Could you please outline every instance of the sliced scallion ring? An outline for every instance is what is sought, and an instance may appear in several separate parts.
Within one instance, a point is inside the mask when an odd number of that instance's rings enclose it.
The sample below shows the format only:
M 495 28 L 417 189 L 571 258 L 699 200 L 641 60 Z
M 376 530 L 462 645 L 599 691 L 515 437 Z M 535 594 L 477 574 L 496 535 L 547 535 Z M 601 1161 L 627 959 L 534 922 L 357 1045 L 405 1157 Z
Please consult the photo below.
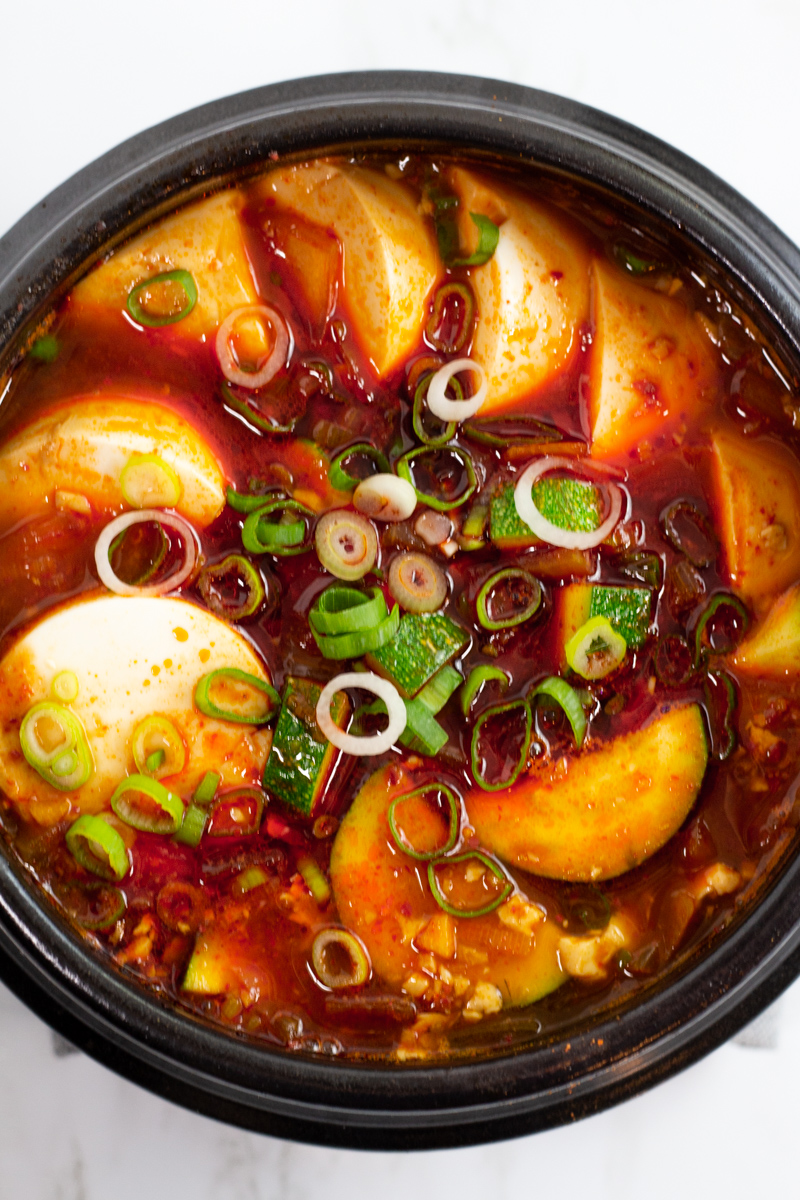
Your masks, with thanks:
M 183 485 L 175 469 L 156 454 L 132 454 L 120 474 L 120 489 L 124 500 L 134 509 L 172 508 L 177 506 L 183 493 Z
M 532 714 L 528 700 L 518 699 L 503 704 L 494 706 L 484 711 L 474 725 L 471 742 L 471 764 L 473 777 L 478 786 L 487 791 L 499 791 L 510 787 L 517 779 L 525 766 L 530 745 L 532 724 Z M 524 731 L 518 759 L 508 779 L 493 783 L 485 779 L 483 772 L 480 744 L 482 729 L 487 722 L 499 716 L 503 716 L 518 710 L 522 711 L 524 718 L 523 727 Z
M 323 635 L 337 635 L 375 628 L 387 615 L 386 601 L 381 590 L 376 587 L 366 592 L 344 586 L 332 585 L 320 594 L 309 613 L 309 621 L 313 631 Z
M 166 326 L 180 321 L 189 315 L 195 306 L 198 298 L 198 292 L 194 278 L 189 271 L 182 269 L 156 274 L 136 285 L 128 295 L 126 303 L 127 311 L 136 323 L 145 327 L 156 328 Z M 154 289 L 168 291 L 170 284 L 177 285 L 183 294 L 183 300 L 179 309 L 162 313 L 149 313 L 143 303 Z
M 450 442 L 455 435 L 457 426 L 454 421 L 442 422 L 437 418 L 433 418 L 439 426 L 438 430 L 431 431 L 425 421 L 426 400 L 429 385 L 433 377 L 432 373 L 423 375 L 415 391 L 412 412 L 412 426 L 416 435 L 423 444 L 431 446 L 441 446 Z M 456 393 L 455 399 L 459 401 L 463 400 L 463 391 L 457 378 L 453 377 L 448 383 Z
M 54 678 L 51 685 L 51 691 L 56 700 L 66 704 L 74 702 L 79 692 L 79 682 L 76 674 L 70 670 L 65 670 L 58 673 Z
M 329 480 L 332 486 L 338 490 L 345 491 L 353 490 L 361 483 L 363 477 L 352 475 L 346 470 L 344 465 L 352 458 L 365 458 L 374 463 L 378 472 L 389 472 L 389 465 L 385 455 L 379 449 L 368 443 L 360 442 L 338 453 L 331 462 L 328 470 Z
M 426 327 L 426 337 L 430 344 L 437 350 L 443 353 L 456 353 L 462 349 L 466 343 L 473 326 L 475 310 L 475 303 L 472 291 L 465 283 L 450 280 L 438 288 L 434 300 L 432 312 Z M 443 337 L 440 332 L 447 313 L 448 306 L 455 299 L 459 308 L 458 321 L 450 337 Z
M 513 890 L 513 884 L 504 873 L 500 866 L 481 851 L 475 850 L 448 857 L 441 857 L 428 863 L 428 881 L 433 898 L 442 910 L 452 916 L 460 918 L 475 918 L 484 916 L 493 912 L 506 900 Z M 503 887 L 488 903 L 472 909 L 462 907 L 451 904 L 443 894 L 439 881 L 438 872 L 446 867 L 472 861 L 480 862 L 496 880 L 503 882 Z
M 138 511 L 125 513 L 110 522 L 102 531 L 95 545 L 95 562 L 100 580 L 111 592 L 126 596 L 152 596 L 163 595 L 178 589 L 194 572 L 197 555 L 197 537 L 191 526 L 175 514 L 160 510 L 146 509 Z M 151 522 L 174 529 L 184 542 L 184 561 L 178 570 L 157 584 L 138 586 L 126 583 L 117 576 L 110 564 L 110 551 L 116 538 L 130 527 L 143 522 Z
M 263 580 L 257 568 L 244 555 L 230 554 L 218 563 L 205 566 L 198 577 L 197 586 L 207 606 L 214 614 L 227 621 L 237 622 L 258 612 L 264 601 L 266 592 Z M 229 600 L 222 588 L 235 595 L 244 592 L 240 600 Z
M 479 623 L 483 628 L 493 631 L 517 626 L 528 620 L 539 610 L 542 600 L 542 590 L 538 579 L 522 568 L 509 567 L 493 574 L 483 585 L 476 598 L 476 609 Z M 518 607 L 506 615 L 500 613 L 493 615 L 494 592 L 501 587 L 509 591 L 511 603 L 517 602 Z M 522 600 L 518 599 L 522 592 Z
M 458 839 L 460 824 L 460 812 L 458 799 L 453 791 L 446 785 L 432 783 L 396 797 L 390 805 L 387 815 L 389 825 L 392 836 L 399 849 L 411 857 L 421 861 L 430 861 L 441 857 L 453 849 Z M 397 808 L 419 796 L 423 801 L 431 792 L 444 797 L 448 806 L 448 833 L 445 843 L 441 846 L 429 851 L 420 850 L 413 846 L 398 826 Z
M 264 508 L 274 501 L 287 499 L 285 492 L 280 489 L 270 489 L 260 494 L 241 493 L 229 485 L 226 490 L 226 500 L 228 505 L 238 513 L 247 514 Z
M 150 715 L 137 724 L 133 732 L 132 739 L 132 752 L 137 771 L 158 778 L 178 774 L 185 766 L 187 754 L 185 744 L 179 730 L 168 718 L 157 715 Z
M 280 707 L 280 698 L 276 690 L 264 680 L 238 668 L 226 667 L 217 669 L 203 676 L 196 685 L 194 699 L 195 706 L 207 716 L 236 723 L 255 725 L 263 725 L 270 721 Z
M 477 479 L 471 456 L 465 451 L 457 447 L 429 447 L 422 449 L 413 449 L 405 454 L 396 462 L 397 475 L 406 480 L 414 487 L 419 501 L 431 508 L 441 511 L 446 511 L 463 505 L 477 489 Z M 457 462 L 466 476 L 466 486 L 453 497 L 442 491 L 438 496 L 422 491 L 417 485 L 414 478 L 414 469 L 422 463 L 429 465 L 426 460 L 439 457 L 446 455 Z
M 399 609 L 397 605 L 374 626 L 336 635 L 322 635 L 311 629 L 323 657 L 334 660 L 354 659 L 378 649 L 394 638 L 399 628 Z
M 346 753 L 358 756 L 375 756 L 385 752 L 394 744 L 405 729 L 407 720 L 405 704 L 393 684 L 371 672 L 352 672 L 338 675 L 325 686 L 320 694 L 316 708 L 316 720 L 324 736 L 336 747 Z M 369 691 L 385 703 L 389 718 L 388 728 L 377 734 L 360 737 L 347 734 L 335 724 L 331 716 L 331 703 L 336 693 L 347 688 L 357 688 Z
M 174 835 L 176 841 L 194 847 L 198 846 L 202 838 L 208 817 L 207 809 L 199 805 L 192 803 L 185 810 L 181 825 Z
M 427 405 L 433 415 L 445 422 L 461 422 L 475 416 L 485 401 L 488 391 L 488 385 L 485 373 L 479 364 L 468 358 L 463 358 L 450 361 L 436 371 L 428 386 L 427 393 Z M 480 381 L 477 391 L 467 399 L 450 399 L 446 394 L 448 386 L 456 375 L 467 370 L 477 375 Z
M 576 745 L 579 749 L 583 743 L 587 726 L 585 714 L 579 698 L 575 690 L 561 678 L 552 675 L 537 685 L 531 696 L 531 700 L 540 695 L 545 695 L 556 701 L 563 710 L 568 719 L 574 735 Z
M 211 771 L 207 771 L 195 791 L 192 799 L 194 804 L 201 806 L 207 806 L 213 802 L 218 788 L 221 781 L 221 777 L 218 773 Z
M 109 561 L 114 572 L 121 579 L 119 572 L 121 567 L 124 575 L 124 582 L 130 586 L 140 588 L 157 576 L 168 554 L 170 543 L 160 523 L 148 522 L 129 526 L 112 541 L 109 551 Z
M 585 622 L 567 642 L 565 648 L 565 657 L 570 668 L 586 679 L 598 679 L 603 678 L 619 667 L 624 660 L 627 650 L 626 639 L 616 630 L 605 616 L 596 616 Z
M 291 434 L 299 418 L 300 414 L 286 421 L 279 421 L 261 411 L 257 411 L 254 406 L 255 398 L 251 401 L 236 394 L 227 382 L 222 387 L 222 395 L 225 406 L 237 413 L 258 430 L 273 435 Z
M 42 701 L 29 708 L 20 725 L 20 745 L 25 759 L 48 784 L 62 791 L 72 791 L 86 783 L 94 772 L 94 764 L 85 729 L 77 716 L 66 707 L 53 701 Z
M 72 918 L 84 929 L 91 931 L 107 930 L 117 922 L 124 914 L 127 904 L 124 894 L 107 880 L 79 884 L 75 883 L 56 887 L 56 894 Z
M 181 798 L 152 777 L 142 774 L 134 774 L 123 780 L 116 788 L 111 798 L 111 807 L 120 820 L 140 831 L 167 834 L 175 833 L 181 826 L 184 815 L 184 804 Z
M 359 514 L 341 509 L 327 512 L 317 521 L 314 538 L 318 556 L 325 569 L 338 578 L 348 581 L 359 579 L 369 572 L 375 564 L 378 552 L 378 540 L 376 531 L 371 522 Z
M 533 498 L 532 489 L 539 478 L 555 469 L 575 473 L 577 464 L 575 460 L 553 456 L 544 456 L 531 462 L 518 478 L 514 491 L 514 501 L 518 516 L 541 540 L 551 545 L 569 549 L 584 550 L 593 548 L 603 542 L 616 526 L 622 513 L 623 493 L 619 486 L 611 482 L 604 483 L 609 499 L 609 508 L 607 516 L 595 530 L 585 531 L 564 529 L 547 519 L 539 510 Z
M 478 245 L 473 253 L 467 257 L 453 259 L 448 265 L 453 266 L 479 266 L 484 264 L 494 255 L 499 239 L 499 228 L 486 215 L 470 212 L 470 218 L 478 230 L 479 238 Z
M 254 554 L 269 553 L 280 556 L 288 556 L 307 552 L 312 547 L 308 538 L 308 525 L 315 515 L 310 508 L 293 499 L 282 499 L 269 502 L 249 513 L 242 528 L 242 541 L 245 549 Z M 291 514 L 298 514 L 293 520 Z
M 215 345 L 218 360 L 223 373 L 231 383 L 248 389 L 257 389 L 266 385 L 288 361 L 291 350 L 291 337 L 289 327 L 281 314 L 275 309 L 266 305 L 249 305 L 235 310 L 219 325 Z M 272 346 L 261 364 L 253 370 L 247 370 L 242 368 L 231 346 L 231 340 L 237 324 L 248 319 L 257 321 L 268 326 L 272 335 Z
M 506 691 L 509 685 L 509 676 L 498 667 L 485 664 L 481 664 L 472 669 L 460 692 L 460 704 L 463 715 L 467 717 L 473 702 L 481 688 L 490 681 L 497 681 L 502 691 Z
M 415 552 L 405 552 L 395 556 L 391 562 L 388 575 L 388 584 L 391 594 L 404 610 L 414 613 L 433 612 L 441 608 L 447 598 L 448 590 L 448 577 L 435 561 L 423 554 Z
M 93 874 L 104 879 L 120 880 L 127 874 L 130 865 L 128 851 L 121 835 L 104 817 L 84 814 L 75 821 L 66 832 L 67 848 L 78 863 Z
M 371 966 L 368 953 L 362 942 L 349 930 L 331 927 L 320 931 L 316 936 L 312 945 L 312 962 L 315 974 L 323 985 L 332 990 L 362 986 L 368 981 L 371 971 Z

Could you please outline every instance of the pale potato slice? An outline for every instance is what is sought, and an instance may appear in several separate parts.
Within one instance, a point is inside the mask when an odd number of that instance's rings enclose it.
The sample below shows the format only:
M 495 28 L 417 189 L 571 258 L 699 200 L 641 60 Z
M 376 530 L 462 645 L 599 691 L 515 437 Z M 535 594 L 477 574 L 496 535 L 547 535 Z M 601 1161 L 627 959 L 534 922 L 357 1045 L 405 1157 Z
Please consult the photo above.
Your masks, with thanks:
M 318 162 L 273 170 L 259 186 L 263 197 L 274 200 L 281 209 L 294 212 L 316 225 L 332 230 L 343 246 L 343 295 L 353 331 L 372 361 L 379 376 L 383 376 L 404 359 L 416 345 L 428 316 L 428 297 L 441 271 L 432 229 L 418 212 L 413 198 L 402 185 L 373 170 Z
M 605 262 L 593 262 L 594 334 L 590 358 L 590 404 L 592 431 L 592 455 L 602 458 L 625 454 L 684 431 L 702 413 L 710 409 L 721 381 L 712 348 L 704 331 L 683 304 L 631 280 Z
M 740 644 L 730 659 L 736 671 L 761 677 L 779 678 L 800 676 L 800 583 L 791 588 L 779 598 L 769 610 L 765 618 Z
M 717 430 L 712 437 L 712 455 L 715 490 L 715 507 L 725 554 L 725 565 L 731 585 L 739 594 L 758 609 L 762 609 L 770 597 L 780 593 L 800 576 L 800 463 L 789 449 L 773 439 L 749 439 L 729 430 Z
M 487 373 L 488 394 L 479 415 L 486 416 L 512 408 L 516 401 L 536 391 L 559 375 L 572 360 L 580 341 L 579 329 L 589 316 L 589 254 L 581 236 L 566 219 L 545 205 L 520 197 L 510 189 L 501 188 L 464 169 L 455 169 L 448 176 L 459 197 L 459 229 L 465 256 L 473 250 L 476 231 L 469 213 L 486 216 L 500 227 L 498 246 L 492 258 L 484 265 L 470 269 L 470 279 L 476 300 L 477 318 L 471 356 Z
M 77 284 L 71 296 L 74 311 L 125 310 L 128 295 L 136 285 L 158 274 L 184 268 L 193 275 L 198 294 L 196 305 L 189 315 L 167 328 L 195 338 L 212 333 L 233 309 L 257 303 L 258 295 L 247 255 L 239 215 L 243 201 L 238 191 L 226 191 L 192 204 L 158 222 L 121 247 Z
M 66 794 L 74 811 L 92 812 L 105 809 L 117 784 L 135 768 L 131 746 L 132 731 L 141 720 L 154 713 L 169 718 L 182 734 L 188 756 L 183 770 L 163 782 L 184 795 L 192 792 L 208 769 L 218 772 L 226 782 L 258 784 L 270 745 L 269 734 L 244 725 L 209 718 L 194 709 L 193 696 L 196 683 L 206 673 L 222 667 L 236 667 L 269 682 L 265 666 L 242 635 L 200 607 L 175 598 L 95 597 L 56 609 L 24 634 L 0 660 L 0 788 L 24 810 L 33 802 L 54 801 L 65 796 L 43 779 L 22 757 L 19 736 L 20 721 L 33 704 L 51 698 L 52 681 L 61 671 L 72 671 L 78 678 L 78 696 L 69 708 L 83 723 L 94 762 L 94 773 L 82 787 Z
M 204 528 L 224 507 L 226 486 L 219 466 L 209 446 L 185 419 L 157 402 L 110 394 L 100 397 L 90 396 L 76 397 L 44 414 L 5 443 L 0 454 L 0 526 L 4 527 L 45 509 L 62 492 L 85 498 L 98 512 L 109 512 L 126 506 L 119 482 L 124 469 L 134 455 L 157 455 L 179 476 L 181 494 L 173 507 L 190 521 Z
M 597 750 L 582 753 L 567 763 L 531 771 L 506 791 L 488 792 L 475 788 L 464 798 L 469 819 L 482 843 L 501 859 L 550 878 L 589 882 L 613 878 L 639 865 L 664 845 L 679 829 L 696 800 L 706 770 L 708 751 L 702 715 L 698 704 L 671 707 L 640 730 L 617 738 Z

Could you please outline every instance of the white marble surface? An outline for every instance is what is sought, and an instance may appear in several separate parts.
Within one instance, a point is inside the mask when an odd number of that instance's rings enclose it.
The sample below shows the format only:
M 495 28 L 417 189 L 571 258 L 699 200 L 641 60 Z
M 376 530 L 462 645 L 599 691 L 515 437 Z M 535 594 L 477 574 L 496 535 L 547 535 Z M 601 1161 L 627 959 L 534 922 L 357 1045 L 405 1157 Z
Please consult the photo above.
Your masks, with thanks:
M 0 10 L 0 163 L 0 233 L 70 173 L 138 130 L 198 103 L 258 84 L 324 71 L 398 67 L 448 70 L 503 78 L 565 94 L 637 123 L 698 158 L 751 198 L 796 241 L 800 241 L 800 159 L 796 145 L 800 6 L 790 0 L 673 0 L 668 4 L 588 0 L 546 4 L 538 0 L 407 0 L 395 7 L 368 0 L 305 0 L 291 5 L 268 0 L 141 1 L 125 5 L 93 0 L 39 0 L 36 4 L 7 0 Z M 755 1029 L 655 1091 L 583 1123 L 512 1143 L 422 1155 L 377 1155 L 307 1148 L 227 1128 L 159 1101 L 77 1053 L 58 1055 L 51 1032 L 0 987 L 0 1200 L 124 1200 L 173 1195 L 200 1200 L 333 1200 L 378 1194 L 385 1200 L 409 1196 L 504 1197 L 559 1194 L 659 1200 L 677 1195 L 738 1197 L 796 1193 L 796 1083 L 800 1070 L 800 984 Z

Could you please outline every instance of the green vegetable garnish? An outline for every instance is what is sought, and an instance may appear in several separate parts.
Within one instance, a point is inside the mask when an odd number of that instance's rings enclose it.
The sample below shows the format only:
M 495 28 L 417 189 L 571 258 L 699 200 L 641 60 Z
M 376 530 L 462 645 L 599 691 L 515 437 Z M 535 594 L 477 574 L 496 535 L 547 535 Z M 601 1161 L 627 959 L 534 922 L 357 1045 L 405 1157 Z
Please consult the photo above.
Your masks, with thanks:
M 506 691 L 509 685 L 508 675 L 498 667 L 482 664 L 472 669 L 460 693 L 460 704 L 463 715 L 467 717 L 473 702 L 481 688 L 490 681 L 497 681 L 502 691 Z
M 157 780 L 142 774 L 134 774 L 122 781 L 115 790 L 111 798 L 111 807 L 120 819 L 140 831 L 167 834 L 175 833 L 181 826 L 184 815 L 184 804 L 180 797 L 170 791 Z
M 478 786 L 487 791 L 499 791 L 510 787 L 517 779 L 525 766 L 531 739 L 532 715 L 529 703 L 523 698 L 489 708 L 479 717 L 473 729 L 471 744 L 471 764 L 473 777 Z M 480 748 L 481 732 L 487 721 L 518 710 L 524 714 L 524 732 L 517 761 L 507 779 L 494 783 L 487 781 L 483 773 L 483 761 Z
M 457 447 L 437 447 L 432 446 L 422 449 L 411 449 L 396 462 L 396 473 L 414 486 L 419 501 L 436 510 L 445 511 L 461 506 L 473 495 L 477 487 L 477 479 L 471 456 L 465 451 Z M 439 494 L 428 493 L 416 485 L 414 474 L 424 463 L 435 480 L 440 483 Z M 450 482 L 446 479 L 441 483 L 441 476 L 449 471 L 454 474 L 452 466 L 447 465 L 448 458 L 457 465 L 459 476 L 466 475 L 466 485 L 453 495 L 449 493 Z
M 605 677 L 622 664 L 627 651 L 626 639 L 614 629 L 606 617 L 597 616 L 584 623 L 567 643 L 565 647 L 565 654 L 567 662 L 574 671 L 586 679 L 599 679 Z
M 368 443 L 361 442 L 347 448 L 336 455 L 331 462 L 328 471 L 329 479 L 332 486 L 341 491 L 351 491 L 362 481 L 362 477 L 356 476 L 349 473 L 344 466 L 350 459 L 357 458 L 367 459 L 374 463 L 378 473 L 386 473 L 390 470 L 387 458 L 380 450 Z
M 483 628 L 493 631 L 517 626 L 529 619 L 539 610 L 542 599 L 542 590 L 539 581 L 527 571 L 521 568 L 509 567 L 495 573 L 483 584 L 476 598 L 476 609 L 479 623 Z M 512 607 L 508 613 L 502 601 L 498 604 L 498 597 L 504 590 Z M 498 606 L 500 611 L 495 611 Z
M 188 316 L 194 308 L 198 298 L 197 288 L 193 276 L 187 270 L 179 269 L 155 275 L 135 286 L 128 295 L 126 305 L 128 313 L 139 324 L 146 327 L 163 327 L 177 322 Z M 183 292 L 184 300 L 180 310 L 159 316 L 149 314 L 142 305 L 141 300 L 144 294 L 151 288 L 172 283 L 177 284 Z
M 197 708 L 206 715 L 220 719 L 243 724 L 262 725 L 272 719 L 280 704 L 280 697 L 272 686 L 256 676 L 237 668 L 220 668 L 203 676 L 195 686 L 194 701 Z M 213 698 L 216 691 L 218 699 Z
M 545 695 L 556 701 L 563 710 L 569 721 L 574 735 L 576 746 L 580 749 L 585 736 L 587 724 L 585 714 L 579 697 L 574 689 L 562 679 L 552 675 L 537 685 L 531 696 L 531 702 L 536 696 Z
M 443 784 L 429 784 L 394 798 L 388 810 L 388 821 L 392 836 L 399 849 L 411 857 L 421 861 L 430 861 L 445 855 L 456 845 L 460 827 L 460 808 L 458 799 L 452 789 Z M 424 798 L 432 793 L 445 798 L 448 808 L 448 835 L 444 844 L 432 850 L 421 850 L 414 847 L 398 825 L 398 807 L 404 805 L 418 797 L 424 802 Z
M 497 863 L 493 862 L 488 856 L 480 851 L 470 851 L 465 853 L 438 859 L 428 864 L 428 881 L 434 899 L 441 909 L 452 916 L 463 918 L 475 918 L 487 915 L 494 911 L 506 900 L 513 890 L 513 885 Z M 499 881 L 505 883 L 501 890 L 490 902 L 474 909 L 465 908 L 451 904 L 444 895 L 440 886 L 437 872 L 452 865 L 471 861 L 480 862 Z
M 20 744 L 25 759 L 45 781 L 62 791 L 72 791 L 86 783 L 93 773 L 94 765 L 86 733 L 78 717 L 67 708 L 53 701 L 43 701 L 34 705 L 26 714 L 20 727 Z
M 102 878 L 120 880 L 127 874 L 130 865 L 127 848 L 121 834 L 110 825 L 104 816 L 81 815 L 66 832 L 66 843 L 69 850 L 78 863 L 92 873 Z

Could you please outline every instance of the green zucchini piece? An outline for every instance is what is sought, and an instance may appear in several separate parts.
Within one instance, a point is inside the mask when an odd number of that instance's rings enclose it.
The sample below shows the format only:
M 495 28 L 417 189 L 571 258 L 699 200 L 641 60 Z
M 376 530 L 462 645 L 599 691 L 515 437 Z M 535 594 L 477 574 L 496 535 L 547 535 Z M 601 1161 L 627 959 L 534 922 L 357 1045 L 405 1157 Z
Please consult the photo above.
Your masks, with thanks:
M 338 751 L 322 734 L 316 723 L 315 714 L 318 699 L 324 685 L 309 680 L 290 677 L 287 681 L 270 753 L 263 775 L 263 786 L 280 800 L 306 816 L 313 817 L 333 769 Z M 331 705 L 331 714 L 335 724 L 344 729 L 350 712 L 350 705 L 344 693 L 337 693 Z
M 649 637 L 652 603 L 652 592 L 649 588 L 601 585 L 586 583 L 574 583 L 561 588 L 557 602 L 558 610 L 559 634 L 562 656 L 567 642 L 584 623 L 593 617 L 605 617 L 617 633 L 622 635 L 629 649 L 640 649 Z
M 544 517 L 560 528 L 584 532 L 594 531 L 602 522 L 602 498 L 596 486 L 590 482 L 573 478 L 544 477 L 534 485 L 533 496 L 537 506 Z M 539 540 L 529 527 L 518 515 L 514 499 L 515 482 L 509 481 L 493 492 L 490 503 L 490 540 L 501 549 L 523 549 L 539 544 Z
M 403 698 L 408 699 L 416 695 L 441 668 L 462 652 L 469 642 L 469 634 L 442 612 L 414 614 L 408 613 L 402 617 L 396 636 L 386 644 L 366 655 L 366 661 L 377 673 L 390 680 L 397 688 Z

